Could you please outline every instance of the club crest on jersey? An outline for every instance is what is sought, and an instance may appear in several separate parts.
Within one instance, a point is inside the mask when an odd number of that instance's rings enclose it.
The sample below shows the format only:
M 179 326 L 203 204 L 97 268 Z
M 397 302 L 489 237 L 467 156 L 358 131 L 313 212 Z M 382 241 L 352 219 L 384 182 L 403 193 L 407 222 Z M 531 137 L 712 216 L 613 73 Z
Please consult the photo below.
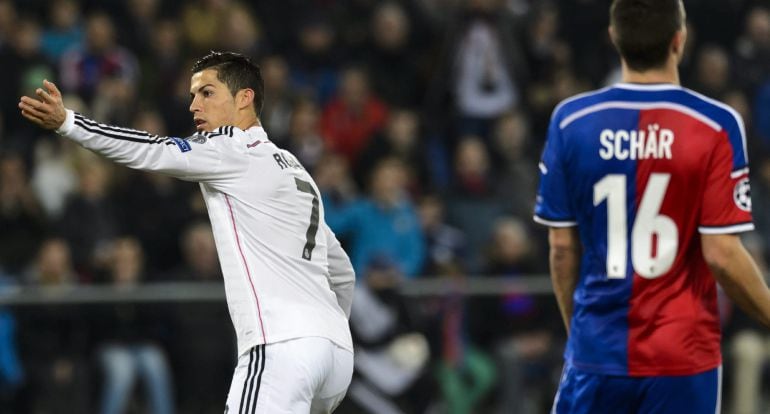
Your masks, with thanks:
M 744 211 L 750 212 L 752 205 L 750 195 L 750 186 L 748 177 L 745 177 L 738 182 L 735 187 L 733 195 L 734 197 L 734 201 L 737 207 Z
M 200 144 L 201 144 L 205 143 L 207 139 L 204 135 L 197 133 L 196 133 L 186 139 L 186 141 L 195 143 Z
M 180 151 L 184 153 L 185 152 L 191 151 L 192 148 L 190 144 L 186 140 L 174 137 L 170 137 L 171 140 L 179 147 Z

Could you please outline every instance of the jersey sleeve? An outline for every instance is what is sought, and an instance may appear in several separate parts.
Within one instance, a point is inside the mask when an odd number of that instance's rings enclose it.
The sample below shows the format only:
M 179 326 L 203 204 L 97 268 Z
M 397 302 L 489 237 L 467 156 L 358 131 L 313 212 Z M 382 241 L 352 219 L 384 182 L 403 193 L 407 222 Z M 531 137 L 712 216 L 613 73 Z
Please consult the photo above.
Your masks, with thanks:
M 224 139 L 211 139 L 215 134 L 198 134 L 188 139 L 172 137 L 162 137 L 142 131 L 112 126 L 98 123 L 68 109 L 65 122 L 56 132 L 75 141 L 84 147 L 100 154 L 111 160 L 134 169 L 164 173 L 187 181 L 206 182 L 224 181 L 242 175 L 249 164 L 247 159 L 229 147 Z
M 752 220 L 748 161 L 745 152 L 744 140 L 742 128 L 730 128 L 721 131 L 717 143 L 712 151 L 708 166 L 705 187 L 703 194 L 701 213 L 699 219 L 699 232 L 703 234 L 725 234 L 738 233 L 753 230 L 754 226 Z
M 552 227 L 569 227 L 577 225 L 576 218 L 569 197 L 563 158 L 563 142 L 560 128 L 555 115 L 551 121 L 545 146 L 539 166 L 540 172 L 540 181 L 535 206 L 534 221 Z
M 327 257 L 328 265 L 328 276 L 329 286 L 335 294 L 338 304 L 349 319 L 352 304 L 355 281 L 355 275 L 351 261 L 334 234 L 326 223 L 323 223 L 323 230 L 326 236 L 328 249 Z

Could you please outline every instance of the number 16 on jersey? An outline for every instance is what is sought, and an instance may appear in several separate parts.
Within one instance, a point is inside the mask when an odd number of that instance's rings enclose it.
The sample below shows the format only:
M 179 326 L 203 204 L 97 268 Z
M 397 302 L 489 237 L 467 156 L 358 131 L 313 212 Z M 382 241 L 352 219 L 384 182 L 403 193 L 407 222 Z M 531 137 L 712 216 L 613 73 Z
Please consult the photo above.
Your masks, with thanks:
M 668 272 L 674 264 L 678 247 L 678 229 L 673 219 L 659 213 L 670 179 L 670 173 L 654 173 L 650 176 L 637 211 L 632 227 L 630 241 L 628 235 L 627 204 L 627 176 L 622 174 L 608 174 L 595 184 L 593 190 L 593 204 L 598 208 L 606 199 L 607 217 L 607 276 L 611 279 L 624 279 L 626 275 L 629 240 L 631 245 L 631 257 L 633 270 L 641 276 L 650 279 L 656 278 Z

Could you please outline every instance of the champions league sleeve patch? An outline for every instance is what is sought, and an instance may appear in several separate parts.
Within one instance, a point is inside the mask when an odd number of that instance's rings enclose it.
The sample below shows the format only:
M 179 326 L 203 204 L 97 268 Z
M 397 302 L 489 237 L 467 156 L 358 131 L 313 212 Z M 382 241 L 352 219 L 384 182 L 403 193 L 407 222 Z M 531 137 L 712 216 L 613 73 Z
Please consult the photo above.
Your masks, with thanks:
M 182 153 L 186 152 L 191 151 L 192 147 L 191 149 L 190 143 L 183 139 L 178 138 L 174 137 L 170 137 L 170 138 L 179 148 Z
M 750 212 L 752 207 L 750 195 L 750 186 L 748 177 L 746 177 L 737 182 L 734 189 L 733 195 L 736 206 L 740 209 L 744 211 Z

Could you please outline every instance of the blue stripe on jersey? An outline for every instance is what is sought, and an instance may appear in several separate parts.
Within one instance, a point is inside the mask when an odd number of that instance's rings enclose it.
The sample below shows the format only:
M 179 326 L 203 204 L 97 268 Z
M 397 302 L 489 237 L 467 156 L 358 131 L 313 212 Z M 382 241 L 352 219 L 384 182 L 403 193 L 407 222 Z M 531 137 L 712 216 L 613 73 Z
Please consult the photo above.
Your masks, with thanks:
M 602 116 L 588 116 L 578 119 L 568 128 L 561 131 L 564 143 L 572 143 L 582 139 L 581 145 L 565 145 L 562 159 L 566 161 L 565 170 L 572 173 L 567 175 L 567 186 L 570 197 L 578 208 L 576 213 L 581 241 L 585 249 L 581 262 L 581 276 L 576 287 L 571 340 L 566 353 L 580 356 L 574 363 L 579 367 L 591 370 L 599 369 L 604 372 L 623 367 L 617 374 L 626 374 L 628 333 L 627 316 L 630 306 L 633 281 L 633 272 L 630 259 L 625 266 L 626 279 L 608 280 L 606 263 L 608 246 L 607 201 L 600 201 L 599 205 L 594 207 L 594 185 L 609 174 L 626 176 L 626 203 L 627 208 L 626 227 L 630 230 L 635 219 L 636 197 L 636 163 L 613 159 L 597 163 L 596 159 L 600 149 L 599 132 L 604 129 L 636 129 L 639 122 L 639 112 L 620 109 L 603 110 Z M 625 256 L 631 257 L 630 244 Z M 598 138 L 586 143 L 588 137 Z

